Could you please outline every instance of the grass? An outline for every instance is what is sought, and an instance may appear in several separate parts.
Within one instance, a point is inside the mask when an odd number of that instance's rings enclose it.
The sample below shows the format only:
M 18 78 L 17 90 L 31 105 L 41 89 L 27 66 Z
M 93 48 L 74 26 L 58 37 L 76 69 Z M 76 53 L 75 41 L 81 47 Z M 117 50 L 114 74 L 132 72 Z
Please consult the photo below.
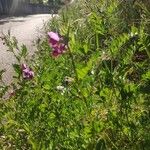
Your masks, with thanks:
M 149 117 L 150 81 L 150 60 L 149 15 L 148 6 L 143 2 L 137 1 L 133 4 L 121 1 L 112 0 L 108 2 L 102 0 L 98 1 L 94 0 L 90 1 L 83 0 L 66 6 L 60 12 L 60 16 L 52 19 L 47 25 L 46 32 L 52 31 L 58 33 L 63 36 L 63 41 L 67 46 L 65 53 L 61 54 L 57 57 L 52 56 L 53 48 L 49 45 L 47 36 L 37 42 L 37 52 L 32 60 L 26 60 L 27 50 L 25 46 L 19 48 L 19 53 L 14 57 L 18 60 L 18 64 L 13 65 L 16 72 L 13 84 L 7 87 L 1 85 L 1 98 L 9 88 L 13 88 L 13 92 L 8 99 L 4 101 L 2 97 L 0 103 L 0 116 L 1 120 L 0 125 L 0 143 L 1 149 L 24 149 L 47 150 L 60 149 L 75 150 L 79 149 L 94 150 L 103 150 L 107 149 L 122 150 L 142 150 L 148 150 L 150 146 L 150 139 L 149 135 L 150 123 Z M 21 64 L 24 62 L 34 71 L 34 78 L 30 79 L 24 79 Z M 12 53 L 17 47 L 16 40 L 9 35 L 5 35 L 4 40 Z

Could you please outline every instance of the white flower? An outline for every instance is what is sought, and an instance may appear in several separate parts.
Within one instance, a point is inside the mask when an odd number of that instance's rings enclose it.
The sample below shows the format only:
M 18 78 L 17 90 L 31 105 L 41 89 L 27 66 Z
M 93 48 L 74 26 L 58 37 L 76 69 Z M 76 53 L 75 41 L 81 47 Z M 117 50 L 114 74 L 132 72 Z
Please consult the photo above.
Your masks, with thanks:
M 56 89 L 60 91 L 64 91 L 65 89 L 65 87 L 63 86 L 57 86 Z

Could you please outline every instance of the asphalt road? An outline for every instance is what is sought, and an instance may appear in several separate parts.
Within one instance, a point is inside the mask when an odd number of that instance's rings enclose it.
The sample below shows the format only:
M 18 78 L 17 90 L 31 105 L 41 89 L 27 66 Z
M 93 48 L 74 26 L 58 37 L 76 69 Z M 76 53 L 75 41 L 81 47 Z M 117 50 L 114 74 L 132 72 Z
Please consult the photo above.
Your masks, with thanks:
M 20 44 L 22 43 L 26 45 L 30 52 L 31 54 L 34 50 L 33 41 L 35 41 L 43 32 L 43 27 L 44 23 L 50 19 L 52 15 L 48 14 L 41 14 L 39 15 L 32 15 L 20 17 L 11 17 L 0 19 L 0 36 L 1 36 L 3 32 L 4 34 L 8 33 L 8 30 L 10 30 L 11 35 L 16 37 L 18 41 Z M 1 40 L 0 41 L 0 70 L 2 69 L 6 69 L 6 73 L 3 76 L 3 80 L 8 84 L 10 84 L 12 80 L 13 73 L 12 64 L 15 63 L 15 60 L 13 56 L 10 52 L 7 51 L 8 48 L 4 45 L 3 44 Z

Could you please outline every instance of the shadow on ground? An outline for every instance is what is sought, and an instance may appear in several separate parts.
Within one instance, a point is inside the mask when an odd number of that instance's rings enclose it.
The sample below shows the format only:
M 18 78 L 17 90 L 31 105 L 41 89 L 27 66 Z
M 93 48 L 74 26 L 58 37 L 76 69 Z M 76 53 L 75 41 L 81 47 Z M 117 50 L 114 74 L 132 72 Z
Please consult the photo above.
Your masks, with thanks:
M 0 20 L 0 25 L 2 25 L 6 23 L 13 22 L 24 22 L 26 20 Z

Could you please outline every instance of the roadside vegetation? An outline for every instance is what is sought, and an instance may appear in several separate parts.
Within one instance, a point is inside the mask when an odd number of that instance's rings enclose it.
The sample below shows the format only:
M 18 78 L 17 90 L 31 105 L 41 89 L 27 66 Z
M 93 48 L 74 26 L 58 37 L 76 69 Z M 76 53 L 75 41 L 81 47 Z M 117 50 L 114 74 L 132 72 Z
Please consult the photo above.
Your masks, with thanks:
M 57 17 L 54 16 L 47 25 L 45 30 L 46 34 L 45 38 L 42 38 L 37 41 L 37 50 L 31 60 L 27 59 L 28 51 L 25 45 L 19 47 L 16 39 L 9 34 L 2 37 L 2 39 L 16 59 L 17 63 L 13 65 L 15 73 L 13 83 L 7 86 L 3 83 L 0 87 L 0 149 L 23 150 L 99 150 L 148 150 L 150 146 L 150 85 L 150 15 L 149 2 L 140 0 L 132 1 L 110 0 L 82 0 L 75 1 L 69 5 L 64 6 Z M 4 71 L 1 71 L 1 78 Z

